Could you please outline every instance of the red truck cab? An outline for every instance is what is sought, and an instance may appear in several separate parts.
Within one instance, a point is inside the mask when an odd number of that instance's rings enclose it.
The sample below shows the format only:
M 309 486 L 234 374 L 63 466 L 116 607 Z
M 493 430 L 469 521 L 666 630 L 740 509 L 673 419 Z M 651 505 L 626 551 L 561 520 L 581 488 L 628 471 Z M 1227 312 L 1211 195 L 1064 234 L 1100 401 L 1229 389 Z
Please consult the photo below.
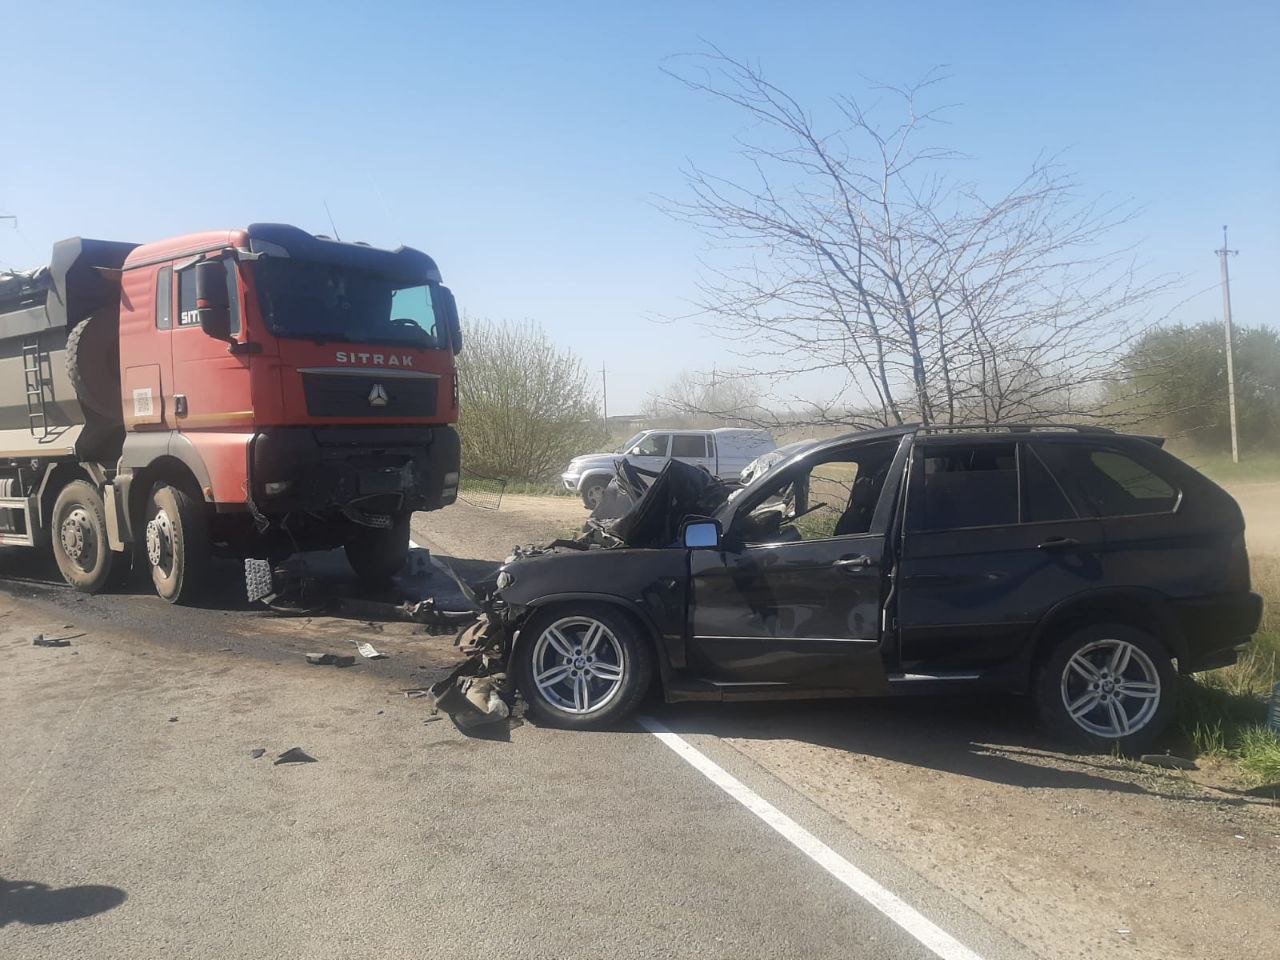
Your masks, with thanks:
M 440 508 L 456 499 L 459 463 L 455 354 L 462 346 L 456 305 L 432 258 L 412 248 L 385 250 L 318 237 L 282 224 L 254 224 L 245 229 L 199 233 L 139 246 L 127 255 L 120 274 L 119 373 L 123 442 L 107 501 L 121 543 L 142 543 L 159 593 L 175 600 L 193 588 L 210 546 L 250 557 L 343 546 L 358 573 L 375 580 L 399 570 L 407 552 L 410 512 Z

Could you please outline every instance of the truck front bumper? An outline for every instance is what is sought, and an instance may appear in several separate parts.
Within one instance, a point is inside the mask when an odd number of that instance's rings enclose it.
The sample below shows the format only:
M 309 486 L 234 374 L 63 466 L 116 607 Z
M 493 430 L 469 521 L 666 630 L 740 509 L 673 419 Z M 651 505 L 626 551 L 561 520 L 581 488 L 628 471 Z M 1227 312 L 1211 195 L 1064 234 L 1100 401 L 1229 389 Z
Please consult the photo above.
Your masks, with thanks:
M 579 484 L 581 480 L 581 475 L 574 473 L 565 473 L 560 476 L 565 489 L 571 492 L 577 492 L 579 488 Z
M 450 425 L 423 427 L 297 428 L 268 428 L 255 435 L 250 452 L 249 480 L 255 505 L 267 515 L 298 511 L 321 512 L 349 509 L 385 514 L 411 510 L 432 510 L 453 503 L 457 495 L 460 454 L 458 435 Z

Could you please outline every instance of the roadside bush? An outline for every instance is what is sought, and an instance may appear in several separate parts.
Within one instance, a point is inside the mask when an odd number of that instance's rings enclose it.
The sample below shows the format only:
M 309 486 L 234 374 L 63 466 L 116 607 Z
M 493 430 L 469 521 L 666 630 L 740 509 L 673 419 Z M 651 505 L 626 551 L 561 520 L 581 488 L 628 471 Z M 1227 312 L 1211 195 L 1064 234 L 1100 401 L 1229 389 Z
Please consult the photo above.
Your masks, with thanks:
M 550 480 L 573 456 L 593 449 L 601 440 L 595 397 L 582 361 L 570 351 L 557 347 L 537 324 L 482 321 L 467 321 L 464 340 L 467 349 L 459 356 L 460 411 L 459 426 L 463 467 L 474 472 L 530 483 Z

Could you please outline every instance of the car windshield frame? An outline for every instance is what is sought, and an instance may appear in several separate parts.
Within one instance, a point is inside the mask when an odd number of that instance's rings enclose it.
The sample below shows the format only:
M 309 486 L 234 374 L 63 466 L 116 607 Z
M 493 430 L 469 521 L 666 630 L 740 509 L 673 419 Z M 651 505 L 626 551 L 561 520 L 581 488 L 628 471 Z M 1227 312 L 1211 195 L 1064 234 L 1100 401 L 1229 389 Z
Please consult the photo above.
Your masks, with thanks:
M 253 264 L 253 281 L 257 304 L 265 327 L 273 336 L 290 339 L 396 346 L 425 350 L 445 350 L 450 348 L 448 331 L 437 281 L 405 282 L 371 270 L 290 258 L 265 257 Z M 408 300 L 397 310 L 395 299 L 406 294 Z M 420 324 L 429 315 L 431 324 L 429 330 Z M 352 312 L 352 317 L 341 317 L 343 311 Z M 357 310 L 361 315 L 352 322 Z

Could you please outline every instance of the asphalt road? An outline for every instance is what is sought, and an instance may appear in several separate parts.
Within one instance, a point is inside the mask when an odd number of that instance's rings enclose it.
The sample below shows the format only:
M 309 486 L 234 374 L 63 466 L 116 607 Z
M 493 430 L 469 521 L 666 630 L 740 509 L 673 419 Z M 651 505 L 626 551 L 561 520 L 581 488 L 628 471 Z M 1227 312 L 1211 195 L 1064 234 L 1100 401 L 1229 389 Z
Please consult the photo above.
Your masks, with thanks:
M 0 958 L 359 957 L 930 957 L 936 955 L 639 724 L 605 733 L 571 733 L 522 724 L 496 740 L 466 737 L 446 719 L 428 723 L 425 701 L 402 695 L 441 676 L 455 660 L 450 639 L 322 618 L 282 619 L 243 604 L 234 566 L 219 570 L 220 587 L 206 609 L 172 608 L 146 592 L 85 598 L 54 582 L 53 572 L 21 551 L 0 551 L 0 811 Z M 687 732 L 684 741 L 974 952 L 991 960 L 1026 956 L 1006 936 L 866 843 L 714 736 Z M 301 653 L 370 638 L 391 656 L 347 669 L 308 666 Z M 676 732 L 697 730 L 700 709 L 652 705 L 649 715 Z M 75 636 L 66 649 L 32 647 L 34 631 Z M 298 746 L 316 762 L 273 764 L 273 757 Z M 349 589 L 333 565 L 333 591 Z

